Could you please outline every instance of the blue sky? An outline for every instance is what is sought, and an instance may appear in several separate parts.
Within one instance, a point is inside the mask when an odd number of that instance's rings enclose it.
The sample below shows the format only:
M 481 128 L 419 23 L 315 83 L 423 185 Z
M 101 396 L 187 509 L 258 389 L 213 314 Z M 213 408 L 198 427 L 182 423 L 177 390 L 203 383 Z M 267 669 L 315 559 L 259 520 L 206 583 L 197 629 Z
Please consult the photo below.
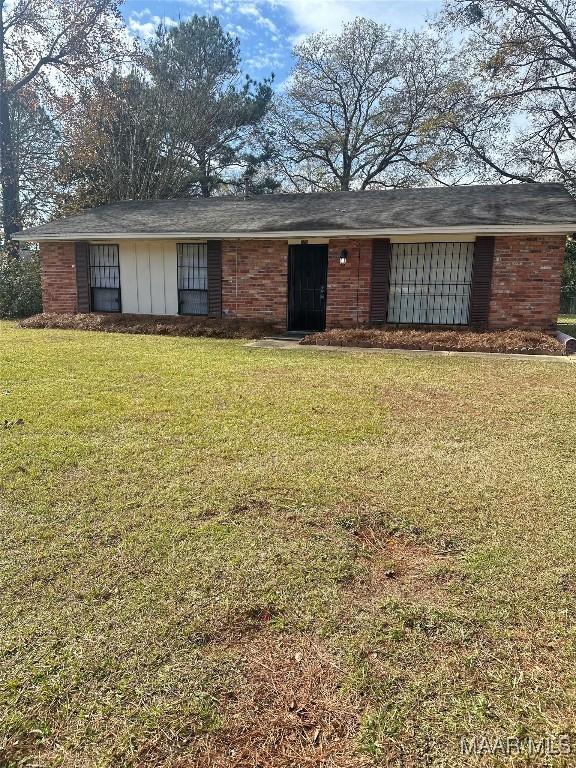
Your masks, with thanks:
M 323 30 L 336 32 L 342 23 L 357 16 L 365 16 L 397 28 L 420 29 L 440 8 L 441 0 L 125 0 L 123 12 L 128 25 L 133 34 L 144 37 L 150 34 L 160 21 L 185 19 L 195 13 L 217 15 L 225 29 L 240 38 L 244 71 L 256 78 L 262 78 L 274 71 L 277 84 L 281 84 L 290 71 L 292 45 L 306 35 Z

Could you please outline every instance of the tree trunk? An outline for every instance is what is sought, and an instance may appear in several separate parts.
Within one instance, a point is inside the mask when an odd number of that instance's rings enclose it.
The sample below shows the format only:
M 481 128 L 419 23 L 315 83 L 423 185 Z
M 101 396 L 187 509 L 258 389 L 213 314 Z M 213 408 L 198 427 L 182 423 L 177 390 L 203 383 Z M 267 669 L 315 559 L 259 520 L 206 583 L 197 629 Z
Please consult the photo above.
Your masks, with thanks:
M 201 195 L 205 198 L 209 198 L 211 192 L 209 183 L 207 178 L 204 176 L 200 181 Z
M 211 195 L 211 189 L 209 173 L 210 167 L 209 161 L 203 148 L 197 152 L 198 158 L 198 165 L 200 173 L 200 177 L 199 181 L 201 196 L 208 199 Z
M 4 92 L 0 90 L 0 168 L 2 199 L 2 222 L 5 244 L 16 253 L 18 247 L 16 241 L 9 242 L 14 234 L 22 229 L 19 193 L 19 183 L 17 165 L 12 138 L 8 98 Z
M 0 175 L 2 198 L 2 220 L 4 244 L 14 256 L 18 255 L 18 242 L 12 240 L 12 235 L 22 229 L 18 166 L 14 145 L 10 115 L 10 104 L 6 74 L 4 39 L 3 8 L 3 3 L 0 2 Z
M 342 173 L 340 179 L 340 191 L 350 191 L 351 177 L 352 163 L 348 152 L 345 146 L 342 148 L 343 160 Z

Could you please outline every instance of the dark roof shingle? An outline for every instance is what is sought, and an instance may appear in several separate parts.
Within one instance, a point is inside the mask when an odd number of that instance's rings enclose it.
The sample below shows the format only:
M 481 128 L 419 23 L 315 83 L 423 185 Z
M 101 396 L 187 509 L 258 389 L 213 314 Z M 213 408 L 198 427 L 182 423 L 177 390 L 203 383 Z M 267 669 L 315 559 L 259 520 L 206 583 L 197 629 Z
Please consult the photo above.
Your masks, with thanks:
M 199 237 L 213 235 L 245 236 L 258 234 L 355 231 L 437 230 L 454 227 L 471 228 L 533 226 L 536 232 L 540 226 L 558 225 L 569 231 L 576 226 L 576 200 L 559 184 L 511 184 L 507 185 L 436 187 L 378 191 L 264 195 L 246 199 L 231 196 L 202 199 L 197 198 L 120 202 L 91 209 L 79 214 L 56 220 L 20 233 L 19 240 L 77 236 L 94 237 L 142 235 L 190 236 Z

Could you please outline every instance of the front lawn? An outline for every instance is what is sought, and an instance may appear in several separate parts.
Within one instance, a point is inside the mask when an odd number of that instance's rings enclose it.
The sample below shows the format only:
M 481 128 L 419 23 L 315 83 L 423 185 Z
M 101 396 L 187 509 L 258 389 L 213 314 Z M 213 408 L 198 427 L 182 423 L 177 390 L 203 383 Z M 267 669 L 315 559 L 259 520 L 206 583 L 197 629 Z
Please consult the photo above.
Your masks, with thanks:
M 576 370 L 572 364 L 535 361 L 435 358 L 246 349 L 242 342 L 26 329 L 0 323 L 0 504 L 1 686 L 0 765 L 74 768 L 283 767 L 565 765 L 563 758 L 477 757 L 461 754 L 461 737 L 544 736 L 576 732 L 576 450 Z

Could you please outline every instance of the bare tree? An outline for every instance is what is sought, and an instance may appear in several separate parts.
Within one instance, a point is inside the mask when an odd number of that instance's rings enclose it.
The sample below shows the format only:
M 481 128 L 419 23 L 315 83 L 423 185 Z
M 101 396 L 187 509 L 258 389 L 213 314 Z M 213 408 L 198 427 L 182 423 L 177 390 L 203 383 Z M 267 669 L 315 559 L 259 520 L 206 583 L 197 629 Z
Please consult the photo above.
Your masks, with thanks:
M 500 180 L 529 181 L 561 179 L 571 188 L 576 188 L 576 1 L 571 0 L 447 0 L 440 23 L 445 29 L 455 27 L 464 32 L 464 40 L 460 54 L 463 77 L 450 96 L 439 105 L 448 129 L 447 139 L 467 157 L 484 167 L 486 173 Z
M 27 89 L 34 88 L 37 94 L 43 90 L 45 95 L 62 96 L 66 87 L 110 57 L 117 37 L 118 8 L 120 0 L 10 0 L 0 0 L 0 177 L 2 192 L 2 223 L 4 240 L 8 241 L 22 226 L 21 181 L 20 154 L 16 142 L 19 134 L 12 121 L 17 111 L 13 105 Z
M 358 18 L 344 26 L 340 35 L 316 34 L 295 48 L 296 63 L 284 96 L 277 99 L 272 122 L 279 153 L 277 161 L 282 171 L 296 189 L 364 189 L 377 185 L 392 186 L 419 183 L 422 179 L 441 175 L 446 159 L 443 150 L 434 144 L 433 104 L 447 84 L 449 75 L 447 48 L 431 35 L 392 31 L 387 27 L 367 19 Z

